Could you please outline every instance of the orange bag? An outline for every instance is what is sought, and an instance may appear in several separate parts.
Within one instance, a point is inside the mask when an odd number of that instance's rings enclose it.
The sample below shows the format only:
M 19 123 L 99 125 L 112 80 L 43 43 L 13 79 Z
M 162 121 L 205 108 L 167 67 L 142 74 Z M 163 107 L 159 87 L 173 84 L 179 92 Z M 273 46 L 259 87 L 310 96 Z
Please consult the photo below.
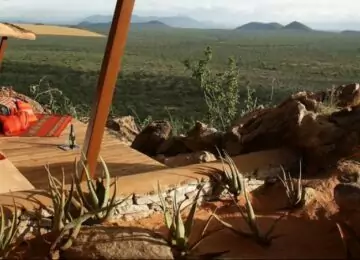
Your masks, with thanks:
M 28 119 L 29 123 L 32 123 L 37 121 L 38 120 L 30 104 L 26 102 L 19 100 L 17 100 L 16 103 L 17 108 L 19 112 L 26 112 L 28 115 Z
M 3 134 L 8 136 L 15 135 L 25 130 L 29 127 L 30 123 L 29 122 L 29 117 L 27 112 L 16 112 L 15 114 L 7 116 L 0 115 L 0 120 L 2 127 Z

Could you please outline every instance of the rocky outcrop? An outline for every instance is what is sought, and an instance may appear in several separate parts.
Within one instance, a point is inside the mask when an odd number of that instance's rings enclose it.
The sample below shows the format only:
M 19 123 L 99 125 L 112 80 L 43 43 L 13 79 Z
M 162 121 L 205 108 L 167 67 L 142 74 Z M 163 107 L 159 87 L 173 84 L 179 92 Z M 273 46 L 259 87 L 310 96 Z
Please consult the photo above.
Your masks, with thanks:
M 154 158 L 167 166 L 172 167 L 179 167 L 194 164 L 204 163 L 214 161 L 218 160 L 217 159 L 215 155 L 209 152 L 205 151 L 200 151 L 196 152 L 183 154 L 179 154 L 175 156 L 169 157 L 167 157 L 163 155 L 159 155 Z
M 158 156 L 173 157 L 182 154 L 187 154 L 205 151 L 217 155 L 217 148 L 226 150 L 231 156 L 264 150 L 284 147 L 289 148 L 297 152 L 302 156 L 305 165 L 315 165 L 314 170 L 328 167 L 329 161 L 336 162 L 338 158 L 351 153 L 353 148 L 359 143 L 360 133 L 360 96 L 359 83 L 341 86 L 334 90 L 324 91 L 315 93 L 308 91 L 299 92 L 291 96 L 276 107 L 258 109 L 240 118 L 225 132 L 221 132 L 200 122 L 196 122 L 195 127 L 183 136 L 172 137 L 170 123 L 165 123 L 166 127 L 160 127 L 155 121 L 142 131 L 133 143 L 133 147 L 151 156 Z
M 352 84 L 346 85 L 342 85 L 336 88 L 335 93 L 336 98 L 336 102 L 338 106 L 343 107 L 355 106 L 360 105 L 360 87 L 359 83 L 354 83 Z
M 113 118 L 109 118 L 106 124 L 106 127 L 116 132 L 117 135 L 122 142 L 128 145 L 131 145 L 134 140 L 139 133 L 139 130 L 135 122 L 135 121 L 134 117 L 130 116 L 122 116 L 124 117 Z
M 139 135 L 137 135 L 131 146 L 133 148 L 137 150 L 150 156 L 155 156 L 159 147 L 168 139 L 171 133 L 172 129 L 171 125 L 168 121 L 162 120 L 164 121 L 155 121 L 151 123 L 142 130 Z

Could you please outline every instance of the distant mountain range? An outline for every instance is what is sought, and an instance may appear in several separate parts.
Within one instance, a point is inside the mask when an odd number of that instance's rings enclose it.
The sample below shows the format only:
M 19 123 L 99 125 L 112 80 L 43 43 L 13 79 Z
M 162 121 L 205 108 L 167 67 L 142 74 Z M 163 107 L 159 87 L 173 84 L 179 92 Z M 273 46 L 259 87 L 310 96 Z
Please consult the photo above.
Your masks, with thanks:
M 131 23 L 147 23 L 156 21 L 172 27 L 183 28 L 198 28 L 205 29 L 221 27 L 223 26 L 218 25 L 210 21 L 201 22 L 192 18 L 185 16 L 172 16 L 166 17 L 148 16 L 144 16 L 132 15 Z M 80 24 L 85 23 L 97 24 L 98 23 L 111 23 L 112 19 L 112 15 L 94 15 L 88 17 L 83 20 Z
M 251 22 L 236 28 L 236 30 L 249 31 L 268 31 L 281 30 L 302 31 L 312 31 L 312 28 L 309 27 L 299 22 L 295 21 L 285 25 L 285 26 L 275 22 L 271 23 L 269 23 Z
M 132 27 L 145 28 L 166 28 L 170 27 L 179 28 L 215 29 L 235 29 L 228 26 L 210 21 L 200 21 L 187 16 L 169 16 L 165 17 L 155 16 L 141 16 L 133 14 L 131 19 Z M 43 19 L 40 17 L 35 18 L 23 19 L 16 17 L 0 17 L 0 22 L 2 21 L 16 23 L 33 23 L 31 24 L 39 23 L 53 25 L 64 25 L 74 27 L 78 27 L 101 32 L 106 32 L 109 30 L 112 19 L 112 15 L 93 15 L 85 18 L 67 19 L 65 15 L 63 18 Z M 292 23 L 285 25 L 275 22 L 270 23 L 252 22 L 245 24 L 236 28 L 236 30 L 243 31 L 273 31 L 278 30 L 285 31 L 283 30 L 292 31 L 307 31 L 309 32 L 314 30 L 308 26 L 296 21 L 292 22 Z M 336 32 L 347 34 L 359 34 L 360 31 L 357 31 L 357 26 L 346 24 L 351 29 L 342 31 L 338 30 Z

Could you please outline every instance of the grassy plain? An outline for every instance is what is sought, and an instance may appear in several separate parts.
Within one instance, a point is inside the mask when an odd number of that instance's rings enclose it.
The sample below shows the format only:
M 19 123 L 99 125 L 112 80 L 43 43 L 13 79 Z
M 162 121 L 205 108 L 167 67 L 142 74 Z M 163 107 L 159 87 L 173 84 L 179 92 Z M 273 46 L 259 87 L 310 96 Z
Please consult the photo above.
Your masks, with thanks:
M 360 71 L 360 36 L 317 32 L 299 33 L 249 32 L 245 33 L 228 30 L 209 30 L 165 28 L 161 29 L 141 28 L 133 27 L 130 33 L 113 103 L 115 113 L 123 115 L 131 114 L 135 111 L 141 120 L 150 115 L 155 119 L 161 119 L 171 114 L 174 119 L 203 119 L 206 110 L 201 91 L 181 62 L 187 58 L 198 59 L 203 58 L 203 51 L 206 46 L 211 46 L 213 50 L 213 58 L 212 65 L 215 71 L 221 71 L 226 65 L 228 57 L 233 56 L 236 60 L 240 70 L 241 77 L 239 86 L 242 98 L 246 98 L 246 84 L 255 89 L 260 103 L 269 101 L 273 91 L 273 102 L 278 102 L 289 94 L 298 90 L 316 90 L 323 89 L 336 85 L 359 81 Z M 11 86 L 16 90 L 28 93 L 30 85 L 37 84 L 44 76 L 43 87 L 47 84 L 62 90 L 74 104 L 84 103 L 91 104 L 107 38 L 91 37 L 48 36 L 39 35 L 37 41 L 11 40 L 0 75 L 0 85 Z

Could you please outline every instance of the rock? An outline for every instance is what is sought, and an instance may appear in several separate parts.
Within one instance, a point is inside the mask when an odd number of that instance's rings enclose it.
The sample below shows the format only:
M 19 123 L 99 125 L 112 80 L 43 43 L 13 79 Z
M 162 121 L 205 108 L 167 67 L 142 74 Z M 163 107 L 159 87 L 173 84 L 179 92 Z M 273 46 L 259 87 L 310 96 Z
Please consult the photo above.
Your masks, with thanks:
M 139 130 L 135 122 L 135 121 L 134 117 L 130 116 L 122 116 L 124 117 L 114 118 L 109 118 L 106 124 L 106 127 L 112 130 L 117 132 L 117 134 L 121 140 L 123 142 L 130 146 L 133 141 L 134 141 L 136 137 L 139 133 Z
M 247 153 L 269 149 L 275 149 L 288 144 L 289 139 L 293 141 L 294 136 L 293 136 L 299 121 L 299 116 L 306 111 L 305 106 L 298 101 L 293 100 L 284 103 L 277 107 L 264 110 L 262 112 L 247 120 L 243 125 L 235 126 L 227 133 L 224 146 L 228 149 L 232 147 L 231 155 L 235 155 L 235 150 L 241 151 L 241 153 Z M 237 145 L 238 149 L 234 149 Z
M 223 138 L 222 145 L 223 149 L 231 156 L 233 156 L 241 154 L 242 150 L 241 140 L 240 129 L 242 126 L 242 124 L 241 124 L 237 126 L 233 126 L 229 131 L 225 133 Z M 239 122 L 242 122 L 240 119 Z
M 360 203 L 360 185 L 356 183 L 338 183 L 334 189 L 334 198 L 336 203 L 339 207 L 341 211 L 359 211 L 360 209 L 359 207 Z
M 173 136 L 175 137 L 171 137 L 163 142 L 160 146 L 157 151 L 157 154 L 161 154 L 167 157 L 174 156 L 179 155 L 177 154 L 182 154 L 191 152 L 191 150 L 185 145 L 185 141 L 186 137 L 184 136 Z
M 315 93 L 308 91 L 304 91 L 291 95 L 291 97 L 284 101 L 280 106 L 286 105 L 287 102 L 298 101 L 305 106 L 306 110 L 314 112 L 318 112 L 320 105 L 323 99 L 323 95 L 319 93 Z
M 86 227 L 82 228 L 72 247 L 62 253 L 62 258 L 65 259 L 173 259 L 171 249 L 163 238 L 158 237 L 152 232 L 144 229 L 132 227 L 114 227 L 94 226 L 92 227 Z
M 342 85 L 336 88 L 335 93 L 335 100 L 337 104 L 337 106 L 341 107 L 345 107 L 354 106 L 360 105 L 360 87 L 359 83 L 353 83 L 346 85 Z
M 206 124 L 197 121 L 193 129 L 189 131 L 184 139 L 184 143 L 189 150 L 194 152 L 201 151 L 205 150 L 214 154 L 218 153 L 217 152 L 216 147 L 221 147 L 222 143 L 223 133 L 217 131 L 216 129 L 208 127 Z
M 337 165 L 337 169 L 341 174 L 342 175 L 338 176 L 338 180 L 343 183 L 355 183 L 360 182 L 360 163 L 352 160 L 342 160 L 344 161 L 339 161 Z
M 317 191 L 314 189 L 310 187 L 305 187 L 303 188 L 304 196 L 303 198 L 304 202 L 304 206 L 306 206 L 310 204 L 315 200 L 317 199 Z
M 135 139 L 131 145 L 131 147 L 149 156 L 155 156 L 157 153 L 157 151 L 164 141 L 168 139 L 171 133 L 172 128 L 169 122 L 164 120 L 165 121 L 154 121 L 147 126 L 137 135 Z
M 204 163 L 207 162 L 215 161 L 218 159 L 212 153 L 205 151 L 201 151 L 192 153 L 184 154 L 180 154 L 176 156 L 172 157 L 164 158 L 166 159 L 162 162 L 167 166 L 172 167 L 179 167 L 194 164 Z

